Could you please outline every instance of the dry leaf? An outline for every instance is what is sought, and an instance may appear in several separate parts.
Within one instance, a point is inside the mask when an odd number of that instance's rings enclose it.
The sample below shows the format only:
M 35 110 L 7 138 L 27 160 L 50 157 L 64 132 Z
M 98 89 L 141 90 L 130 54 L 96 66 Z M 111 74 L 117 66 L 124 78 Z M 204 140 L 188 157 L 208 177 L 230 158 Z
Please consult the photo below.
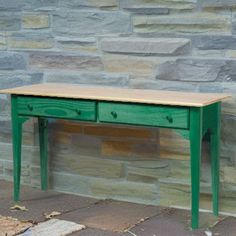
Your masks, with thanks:
M 46 219 L 50 219 L 55 216 L 61 215 L 61 212 L 53 211 L 49 214 L 44 214 L 44 215 Z
M 12 207 L 10 207 L 10 210 L 17 211 L 17 210 L 24 211 L 28 211 L 28 210 L 25 206 L 15 205 Z

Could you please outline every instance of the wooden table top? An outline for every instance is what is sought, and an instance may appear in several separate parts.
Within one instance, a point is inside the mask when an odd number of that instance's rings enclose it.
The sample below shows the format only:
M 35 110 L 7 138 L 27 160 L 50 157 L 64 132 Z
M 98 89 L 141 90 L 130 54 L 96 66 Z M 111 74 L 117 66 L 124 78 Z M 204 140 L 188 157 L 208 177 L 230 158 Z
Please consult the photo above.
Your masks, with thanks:
M 0 90 L 0 93 L 6 94 L 29 95 L 33 96 L 54 97 L 66 98 L 83 99 L 109 101 L 132 102 L 137 103 L 166 105 L 187 106 L 200 107 L 204 106 L 220 101 L 224 100 L 231 97 L 229 94 L 215 93 L 197 93 L 183 92 L 156 90 L 138 89 L 134 89 L 94 86 L 88 86 L 71 84 L 53 83 L 43 83 L 45 84 L 40 84 L 25 86 L 2 90 Z

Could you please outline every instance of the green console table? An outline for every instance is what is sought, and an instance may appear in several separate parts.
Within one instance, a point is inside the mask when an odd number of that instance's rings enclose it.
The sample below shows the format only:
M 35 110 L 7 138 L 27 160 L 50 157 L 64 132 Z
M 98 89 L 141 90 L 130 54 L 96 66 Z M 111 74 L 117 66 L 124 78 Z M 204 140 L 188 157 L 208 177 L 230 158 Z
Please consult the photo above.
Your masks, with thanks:
M 22 124 L 31 117 L 37 117 L 39 125 L 40 157 L 41 173 L 41 186 L 43 190 L 47 189 L 48 178 L 47 135 L 48 118 L 55 118 L 104 123 L 137 125 L 175 129 L 190 140 L 191 164 L 191 191 L 192 229 L 198 228 L 199 220 L 200 171 L 201 155 L 201 146 L 203 135 L 210 141 L 211 153 L 212 189 L 213 199 L 213 213 L 218 216 L 219 182 L 219 157 L 220 135 L 221 101 L 231 96 L 225 94 L 193 93 L 166 91 L 112 88 L 106 87 L 96 87 L 62 84 L 47 84 L 39 84 L 3 90 L 0 93 L 11 94 L 12 120 L 13 154 L 14 166 L 14 201 L 19 200 L 20 192 L 21 156 Z

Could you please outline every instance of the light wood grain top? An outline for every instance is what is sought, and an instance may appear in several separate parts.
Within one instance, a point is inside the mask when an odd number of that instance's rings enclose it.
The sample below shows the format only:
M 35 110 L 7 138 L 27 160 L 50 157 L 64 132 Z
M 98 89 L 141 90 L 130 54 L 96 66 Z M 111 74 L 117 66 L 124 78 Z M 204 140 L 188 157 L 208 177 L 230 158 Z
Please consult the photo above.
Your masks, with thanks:
M 154 90 L 136 89 L 116 88 L 108 87 L 92 86 L 88 86 L 71 84 L 47 83 L 43 83 L 45 84 L 40 84 L 18 87 L 10 89 L 0 90 L 0 93 L 7 94 L 30 95 L 34 96 L 55 97 L 65 98 L 84 99 L 94 100 L 109 101 L 131 102 L 138 103 L 155 104 L 166 105 L 187 106 L 200 107 L 208 105 L 232 97 L 228 94 L 212 93 L 196 93 L 182 92 L 168 91 Z

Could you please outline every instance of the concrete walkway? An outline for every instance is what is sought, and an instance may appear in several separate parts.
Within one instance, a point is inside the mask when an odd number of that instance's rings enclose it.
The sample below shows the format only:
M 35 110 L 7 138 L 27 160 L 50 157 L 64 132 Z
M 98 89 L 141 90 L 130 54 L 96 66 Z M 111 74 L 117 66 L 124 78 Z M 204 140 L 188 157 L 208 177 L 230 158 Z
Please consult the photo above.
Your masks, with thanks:
M 44 192 L 38 189 L 22 186 L 21 197 L 21 201 L 17 203 L 18 205 L 26 207 L 27 211 L 19 210 L 13 211 L 9 209 L 15 204 L 12 200 L 12 183 L 4 181 L 0 181 L 0 215 L 14 217 L 21 221 L 25 221 L 30 222 L 34 225 L 47 220 L 46 216 L 53 212 L 57 212 L 59 215 L 52 217 L 62 220 L 66 220 L 87 226 L 83 230 L 72 233 L 69 236 L 150 236 L 215 236 L 234 236 L 236 231 L 236 218 L 232 217 L 225 217 L 221 216 L 217 218 L 208 213 L 201 213 L 201 229 L 192 232 L 189 227 L 190 223 L 190 212 L 186 210 L 180 210 L 168 208 L 108 200 L 102 201 L 95 199 L 67 194 L 50 191 Z

